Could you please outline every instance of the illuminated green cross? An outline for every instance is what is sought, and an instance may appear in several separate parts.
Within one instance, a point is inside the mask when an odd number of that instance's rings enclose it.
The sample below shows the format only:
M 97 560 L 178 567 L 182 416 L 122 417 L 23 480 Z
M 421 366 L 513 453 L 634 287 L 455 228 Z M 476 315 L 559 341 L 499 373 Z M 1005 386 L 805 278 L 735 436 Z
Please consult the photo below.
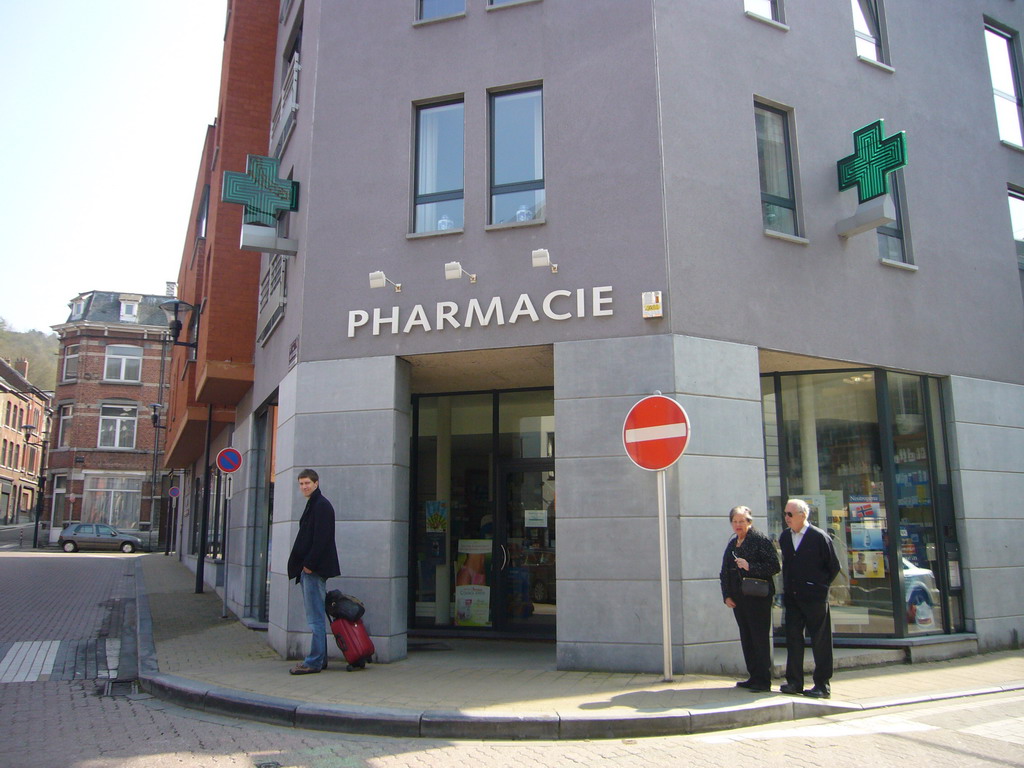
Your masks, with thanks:
M 275 226 L 278 215 L 284 211 L 296 211 L 298 207 L 298 182 L 278 178 L 279 161 L 275 158 L 248 154 L 245 174 L 225 170 L 223 175 L 222 194 L 221 198 L 223 202 L 238 203 L 244 205 L 243 220 L 245 224 L 260 224 L 271 227 Z
M 883 120 L 879 120 L 861 128 L 853 134 L 855 152 L 837 162 L 839 190 L 844 190 L 856 184 L 858 188 L 859 202 L 862 203 L 888 193 L 888 174 L 907 164 L 906 136 L 904 131 L 884 139 Z

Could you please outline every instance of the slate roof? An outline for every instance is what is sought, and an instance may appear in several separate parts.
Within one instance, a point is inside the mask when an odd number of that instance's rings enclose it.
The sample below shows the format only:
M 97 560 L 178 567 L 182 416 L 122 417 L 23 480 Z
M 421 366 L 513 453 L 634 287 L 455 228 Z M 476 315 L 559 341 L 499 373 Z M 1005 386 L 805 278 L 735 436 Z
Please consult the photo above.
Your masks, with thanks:
M 90 291 L 80 295 L 71 301 L 72 308 L 65 322 L 89 322 L 107 324 L 141 325 L 167 327 L 166 314 L 158 306 L 173 297 L 165 295 L 151 295 L 106 291 Z M 137 322 L 122 322 L 120 313 L 122 300 L 138 300 L 138 315 Z M 79 300 L 84 301 L 84 309 L 80 315 L 75 314 L 73 304 Z

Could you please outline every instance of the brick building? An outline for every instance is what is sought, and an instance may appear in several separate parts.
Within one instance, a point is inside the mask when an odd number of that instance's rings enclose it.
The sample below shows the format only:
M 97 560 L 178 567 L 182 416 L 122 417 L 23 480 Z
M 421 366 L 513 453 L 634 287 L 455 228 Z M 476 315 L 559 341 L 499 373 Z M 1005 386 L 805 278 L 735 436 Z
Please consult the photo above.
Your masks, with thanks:
M 265 148 L 270 130 L 278 14 L 278 0 L 250 0 L 232 5 L 226 27 L 218 114 L 215 124 L 209 126 L 200 163 L 178 279 L 178 299 L 184 303 L 178 319 L 184 324 L 178 340 L 187 346 L 175 346 L 169 361 L 169 381 L 173 383 L 168 400 L 165 465 L 182 471 L 180 507 L 181 557 L 195 567 L 197 554 L 204 553 L 203 568 L 215 580 L 222 558 L 227 512 L 221 500 L 229 494 L 231 481 L 205 484 L 211 447 L 217 440 L 217 449 L 231 442 L 237 406 L 253 385 L 261 254 L 239 248 L 240 206 L 221 202 L 223 172 L 244 170 L 247 155 L 254 147 Z M 265 570 L 255 577 L 256 604 L 265 606 Z M 237 541 L 235 547 L 266 554 L 266 536 L 261 542 Z M 208 519 L 205 544 L 201 544 L 203 511 Z
M 159 490 L 162 438 L 151 417 L 155 405 L 164 403 L 167 319 L 159 306 L 168 296 L 93 291 L 81 294 L 70 302 L 71 312 L 66 322 L 53 326 L 60 339 L 60 364 L 53 406 L 53 438 L 50 443 L 47 472 L 49 478 L 45 518 L 49 521 L 51 542 L 55 541 L 63 525 L 71 521 L 102 522 L 135 532 L 156 546 L 160 517 L 152 502 L 161 498 Z
M 31 510 L 35 509 L 42 450 L 37 439 L 46 439 L 49 429 L 48 411 L 51 394 L 37 388 L 27 380 L 27 360 L 18 360 L 13 363 L 0 359 L 0 524 L 27 522 L 31 519 Z M 27 441 L 23 428 L 26 424 L 36 427 L 31 443 Z

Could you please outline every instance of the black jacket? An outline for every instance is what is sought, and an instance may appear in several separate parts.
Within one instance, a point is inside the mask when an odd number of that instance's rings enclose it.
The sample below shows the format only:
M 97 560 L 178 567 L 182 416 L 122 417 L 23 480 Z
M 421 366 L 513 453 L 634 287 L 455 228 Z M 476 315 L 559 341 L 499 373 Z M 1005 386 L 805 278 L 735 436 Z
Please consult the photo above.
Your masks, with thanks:
M 829 586 L 841 570 L 839 562 L 830 536 L 824 530 L 809 524 L 799 548 L 794 551 L 791 531 L 788 527 L 780 536 L 779 542 L 782 554 L 784 594 L 786 598 L 810 601 L 827 601 Z
M 734 601 L 741 599 L 740 580 L 744 576 L 768 580 L 769 586 L 769 597 L 775 593 L 773 576 L 779 572 L 780 568 L 778 557 L 773 543 L 769 538 L 754 528 L 750 527 L 741 546 L 736 546 L 737 538 L 735 534 L 730 540 L 724 552 L 720 576 L 720 581 L 723 600 L 731 596 Z M 750 567 L 749 571 L 738 570 L 733 555 L 734 551 L 736 556 L 746 559 Z
M 299 581 L 303 568 L 307 568 L 325 579 L 340 575 L 340 569 L 335 539 L 335 514 L 331 503 L 316 488 L 308 498 L 306 506 L 299 522 L 299 529 L 288 560 L 287 573 L 289 578 Z

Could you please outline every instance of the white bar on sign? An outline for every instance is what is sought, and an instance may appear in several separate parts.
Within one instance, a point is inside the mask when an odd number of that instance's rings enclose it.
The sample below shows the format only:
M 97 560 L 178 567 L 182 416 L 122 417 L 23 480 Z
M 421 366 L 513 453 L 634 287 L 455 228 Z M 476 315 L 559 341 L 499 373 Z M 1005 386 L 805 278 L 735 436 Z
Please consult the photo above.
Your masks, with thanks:
M 662 425 L 650 427 L 627 429 L 625 433 L 625 441 L 630 443 L 647 441 L 670 438 L 679 438 L 687 436 L 687 426 L 685 422 L 680 422 L 674 424 Z

